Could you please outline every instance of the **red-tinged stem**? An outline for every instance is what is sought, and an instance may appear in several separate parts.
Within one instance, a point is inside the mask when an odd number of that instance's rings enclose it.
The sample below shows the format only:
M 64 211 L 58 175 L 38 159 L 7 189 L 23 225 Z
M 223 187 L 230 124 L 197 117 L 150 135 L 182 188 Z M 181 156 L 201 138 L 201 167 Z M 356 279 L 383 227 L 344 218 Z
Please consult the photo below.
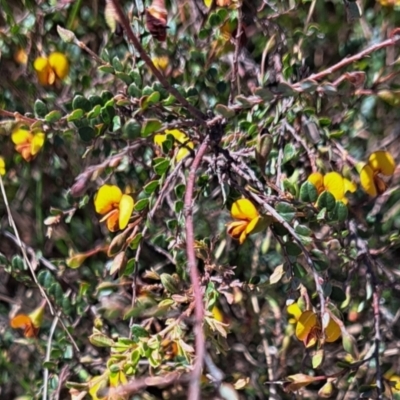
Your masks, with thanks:
M 188 400 L 200 400 L 200 383 L 201 375 L 205 353 L 205 345 L 204 334 L 202 326 L 204 314 L 203 295 L 200 284 L 200 278 L 197 267 L 194 244 L 194 227 L 193 220 L 192 205 L 196 173 L 202 159 L 208 147 L 209 139 L 207 138 L 201 145 L 195 157 L 189 172 L 184 201 L 184 205 L 186 225 L 186 247 L 187 261 L 193 292 L 195 304 L 195 342 L 196 358 L 190 382 Z

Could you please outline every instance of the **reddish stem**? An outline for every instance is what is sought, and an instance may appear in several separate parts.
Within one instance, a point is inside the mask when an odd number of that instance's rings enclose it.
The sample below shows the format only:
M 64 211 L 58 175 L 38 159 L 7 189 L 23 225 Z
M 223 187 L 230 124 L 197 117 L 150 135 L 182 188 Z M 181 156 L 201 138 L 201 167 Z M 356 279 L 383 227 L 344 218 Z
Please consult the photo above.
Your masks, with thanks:
M 192 208 L 192 204 L 196 172 L 205 153 L 208 146 L 209 140 L 207 137 L 201 145 L 195 157 L 189 172 L 184 201 L 184 205 L 186 224 L 186 246 L 187 260 L 193 292 L 195 304 L 195 342 L 196 358 L 190 382 L 188 400 L 196 400 L 200 399 L 200 382 L 205 352 L 205 347 L 204 334 L 202 324 L 204 315 L 203 296 L 200 284 L 200 278 L 197 267 L 194 245 L 194 230 Z

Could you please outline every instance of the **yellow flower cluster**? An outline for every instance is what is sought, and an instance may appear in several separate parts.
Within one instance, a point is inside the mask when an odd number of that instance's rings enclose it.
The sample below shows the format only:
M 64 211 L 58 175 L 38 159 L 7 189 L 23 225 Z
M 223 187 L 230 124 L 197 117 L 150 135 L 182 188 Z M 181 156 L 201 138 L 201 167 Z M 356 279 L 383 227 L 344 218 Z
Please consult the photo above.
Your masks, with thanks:
M 179 146 L 179 150 L 176 153 L 176 161 L 178 162 L 190 154 L 190 149 L 194 149 L 194 142 L 190 141 L 188 137 L 185 133 L 181 131 L 176 129 L 166 130 L 164 134 L 156 134 L 154 137 L 154 143 L 162 148 L 163 141 L 164 143 L 167 139 L 167 135 L 172 135 L 175 140 L 177 146 Z
M 371 154 L 366 163 L 361 163 L 358 167 L 360 175 L 360 184 L 364 191 L 373 197 L 383 193 L 387 188 L 386 180 L 393 175 L 396 167 L 395 161 L 389 152 L 385 151 L 376 151 Z M 315 186 L 319 195 L 325 191 L 330 192 L 337 201 L 341 201 L 345 204 L 349 203 L 345 193 L 356 191 L 356 185 L 336 172 L 330 172 L 324 175 L 319 172 L 315 172 L 310 175 L 307 180 Z
M 345 196 L 347 192 L 355 192 L 356 188 L 356 185 L 347 179 L 342 177 L 339 173 L 335 172 L 331 172 L 324 175 L 318 172 L 314 172 L 308 177 L 308 181 L 312 183 L 316 188 L 319 195 L 325 191 L 330 192 L 334 197 L 337 201 L 341 201 L 345 204 L 349 203 Z
M 62 80 L 68 75 L 69 71 L 69 62 L 67 58 L 63 53 L 57 52 L 53 52 L 47 57 L 38 57 L 34 62 L 34 67 L 40 84 L 44 86 L 51 85 L 55 84 L 57 80 Z

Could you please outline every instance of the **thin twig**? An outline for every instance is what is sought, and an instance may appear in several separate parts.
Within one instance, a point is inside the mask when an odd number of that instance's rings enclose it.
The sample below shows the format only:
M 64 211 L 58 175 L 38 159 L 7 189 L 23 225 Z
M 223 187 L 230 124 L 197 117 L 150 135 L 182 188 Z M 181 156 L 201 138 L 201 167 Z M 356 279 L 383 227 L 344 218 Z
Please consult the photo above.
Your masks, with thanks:
M 46 293 L 44 289 L 37 279 L 34 268 L 31 262 L 28 257 L 25 249 L 23 245 L 14 220 L 11 211 L 6 194 L 3 182 L 1 175 L 0 176 L 0 187 L 3 198 L 6 208 L 10 225 L 14 231 L 17 242 L 23 256 L 23 260 L 26 267 L 30 270 L 33 280 L 38 288 L 43 298 L 45 299 L 50 311 L 53 316 L 56 315 L 53 307 L 49 298 Z M 79 348 L 76 343 L 71 334 L 68 330 L 63 321 L 59 319 L 61 325 L 65 332 L 69 338 L 76 351 L 79 352 Z
M 237 8 L 238 14 L 238 22 L 237 31 L 235 39 L 235 49 L 233 59 L 232 71 L 231 82 L 231 90 L 229 98 L 229 104 L 232 104 L 234 96 L 235 88 L 237 86 L 237 94 L 240 95 L 240 80 L 238 74 L 238 63 L 239 53 L 241 45 L 241 38 L 243 33 L 242 30 L 242 4 L 240 3 Z
M 12 112 L 5 110 L 0 109 L 0 115 L 2 115 L 8 117 L 14 118 L 18 121 L 26 122 L 26 123 L 30 125 L 38 121 L 39 120 L 35 119 L 24 116 L 21 114 L 17 112 Z
M 194 245 L 194 232 L 192 204 L 196 172 L 205 153 L 209 144 L 208 136 L 201 145 L 195 157 L 189 173 L 184 200 L 184 211 L 186 222 L 186 245 L 187 261 L 193 292 L 195 304 L 195 340 L 196 358 L 190 382 L 188 400 L 200 400 L 200 383 L 205 351 L 205 345 L 204 334 L 202 326 L 204 314 L 203 296 L 200 285 L 200 279 L 197 267 Z
M 50 361 L 51 352 L 52 344 L 52 339 L 58 322 L 59 316 L 60 315 L 56 315 L 53 320 L 50 330 L 49 335 L 47 342 L 46 355 L 45 359 L 45 363 Z M 47 367 L 44 369 L 43 386 L 43 391 L 42 400 L 47 400 L 48 385 L 49 371 Z
M 358 253 L 358 258 L 365 263 L 370 279 L 372 287 L 372 299 L 374 323 L 375 334 L 374 339 L 374 355 L 376 367 L 376 386 L 378 399 L 383 399 L 384 386 L 383 385 L 382 373 L 380 363 L 380 357 L 379 352 L 381 340 L 380 325 L 380 310 L 379 303 L 380 305 L 379 283 L 374 270 L 374 264 L 369 251 L 368 244 L 363 239 L 359 237 L 355 220 L 351 220 L 349 223 L 349 230 L 355 240 Z
M 111 0 L 114 6 L 120 22 L 124 29 L 129 39 L 132 43 L 139 54 L 141 58 L 164 87 L 167 91 L 175 97 L 192 115 L 201 125 L 206 125 L 205 119 L 208 117 L 199 110 L 188 102 L 185 97 L 182 96 L 177 89 L 170 85 L 168 81 L 160 71 L 154 64 L 144 49 L 134 33 L 128 20 L 120 5 L 118 0 Z
M 395 45 L 400 41 L 400 35 L 394 35 L 394 36 L 380 43 L 378 43 L 350 57 L 345 58 L 336 64 L 318 73 L 313 74 L 309 76 L 305 79 L 293 85 L 292 88 L 297 89 L 301 89 L 302 82 L 309 80 L 320 80 L 342 68 L 354 62 L 358 61 L 363 58 L 372 53 L 383 48 Z

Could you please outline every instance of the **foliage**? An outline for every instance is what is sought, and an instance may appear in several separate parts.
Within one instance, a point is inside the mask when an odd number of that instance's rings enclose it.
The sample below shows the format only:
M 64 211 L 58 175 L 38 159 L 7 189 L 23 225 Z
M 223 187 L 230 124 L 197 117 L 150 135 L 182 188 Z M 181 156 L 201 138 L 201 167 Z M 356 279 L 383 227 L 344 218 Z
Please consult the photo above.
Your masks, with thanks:
M 1 398 L 98 399 L 218 398 L 233 399 L 400 398 L 398 257 L 400 217 L 399 206 L 399 73 L 400 9 L 397 1 L 205 0 L 134 2 L 111 0 L 99 2 L 61 0 L 0 2 L 0 53 L 2 69 L 0 99 L 0 236 Z

